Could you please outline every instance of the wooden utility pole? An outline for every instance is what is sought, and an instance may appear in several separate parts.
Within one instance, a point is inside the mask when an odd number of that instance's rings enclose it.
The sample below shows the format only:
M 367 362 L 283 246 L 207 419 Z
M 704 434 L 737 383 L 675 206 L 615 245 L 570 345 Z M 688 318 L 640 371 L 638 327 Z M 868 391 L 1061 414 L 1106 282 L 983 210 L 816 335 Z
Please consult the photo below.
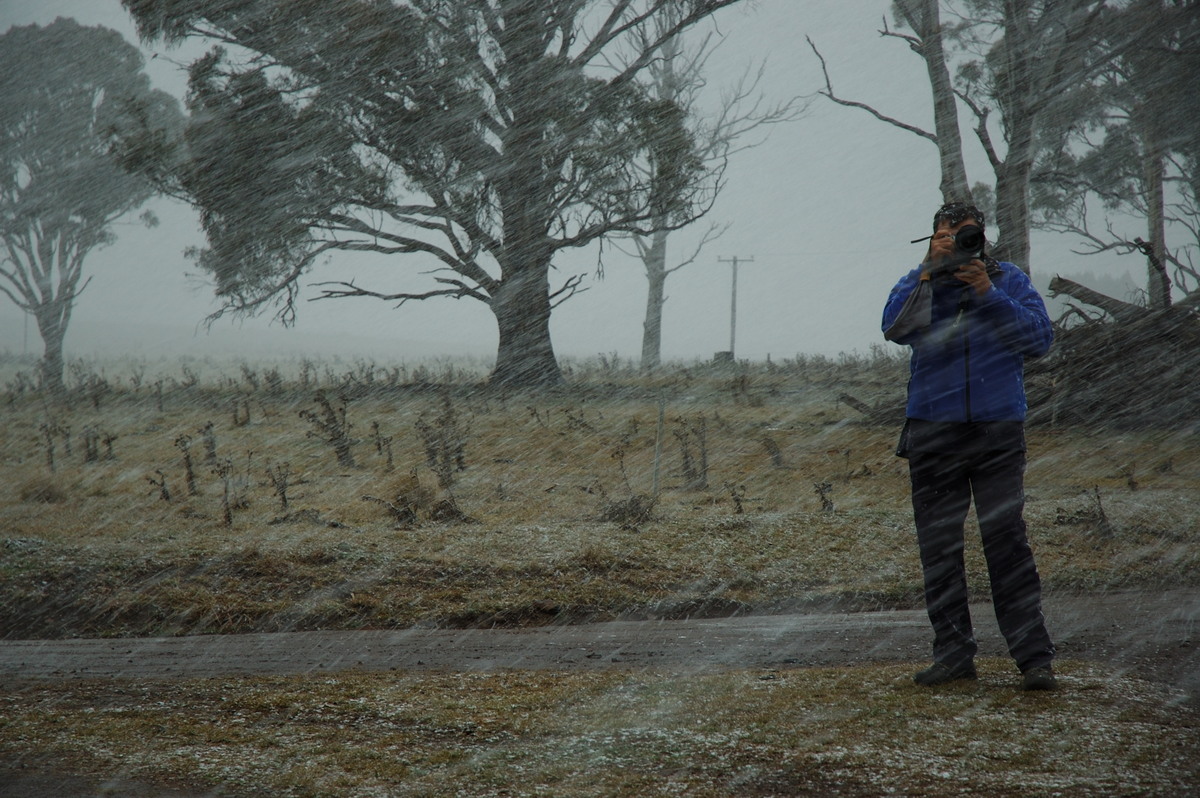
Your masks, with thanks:
M 736 255 L 731 258 L 719 258 L 719 262 L 732 264 L 731 316 L 730 329 L 730 336 L 729 357 L 731 361 L 735 359 L 736 315 L 737 307 L 737 287 L 738 269 L 739 263 L 754 263 L 753 255 L 749 258 L 740 258 Z

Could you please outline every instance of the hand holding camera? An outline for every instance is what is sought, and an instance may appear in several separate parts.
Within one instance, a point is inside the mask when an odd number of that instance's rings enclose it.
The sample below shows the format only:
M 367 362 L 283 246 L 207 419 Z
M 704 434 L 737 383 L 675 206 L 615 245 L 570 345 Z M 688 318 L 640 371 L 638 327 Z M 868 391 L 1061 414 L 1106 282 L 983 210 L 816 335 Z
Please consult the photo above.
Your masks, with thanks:
M 966 224 L 956 230 L 940 229 L 932 238 L 926 265 L 926 271 L 930 279 L 942 284 L 966 283 L 974 288 L 980 296 L 992 286 L 982 259 L 986 240 L 983 229 L 977 225 Z

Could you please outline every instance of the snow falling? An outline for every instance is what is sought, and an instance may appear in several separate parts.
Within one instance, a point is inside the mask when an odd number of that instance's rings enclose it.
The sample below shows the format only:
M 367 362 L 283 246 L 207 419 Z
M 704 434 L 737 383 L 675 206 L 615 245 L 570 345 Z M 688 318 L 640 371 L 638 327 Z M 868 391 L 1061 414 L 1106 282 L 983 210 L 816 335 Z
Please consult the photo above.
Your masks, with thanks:
M 1196 99 L 1200 13 L 1192 2 L 1030 4 L 1021 28 L 1009 3 L 878 2 L 866 16 L 837 2 L 632 2 L 590 2 L 199 3 L 55 1 L 0 6 L 3 261 L 0 286 L 0 793 L 11 795 L 329 796 L 838 795 L 1182 795 L 1200 786 L 1200 538 L 1200 397 L 1192 383 L 1200 352 Z M 925 256 L 931 216 L 948 191 L 967 191 L 986 213 L 989 252 L 1028 271 L 1055 324 L 1050 354 L 1025 362 L 1025 517 L 1040 576 L 1059 689 L 1025 691 L 993 612 L 978 520 L 968 516 L 965 555 L 978 677 L 927 688 L 913 683 L 931 644 L 907 460 L 896 456 L 910 377 L 910 347 L 883 342 L 878 321 L 890 288 Z

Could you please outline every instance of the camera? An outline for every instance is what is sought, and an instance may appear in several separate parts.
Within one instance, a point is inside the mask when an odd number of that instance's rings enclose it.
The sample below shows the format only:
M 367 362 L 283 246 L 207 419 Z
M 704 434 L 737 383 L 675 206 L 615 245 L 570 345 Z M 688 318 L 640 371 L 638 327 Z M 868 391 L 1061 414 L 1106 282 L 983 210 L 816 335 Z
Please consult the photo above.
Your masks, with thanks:
M 983 229 L 975 225 L 965 225 L 954 236 L 955 248 L 954 258 L 963 258 L 962 262 L 968 262 L 982 256 L 986 240 Z
M 937 277 L 950 277 L 961 266 L 983 256 L 986 240 L 983 229 L 975 225 L 965 225 L 957 231 L 954 237 L 954 251 L 944 259 L 934 272 Z

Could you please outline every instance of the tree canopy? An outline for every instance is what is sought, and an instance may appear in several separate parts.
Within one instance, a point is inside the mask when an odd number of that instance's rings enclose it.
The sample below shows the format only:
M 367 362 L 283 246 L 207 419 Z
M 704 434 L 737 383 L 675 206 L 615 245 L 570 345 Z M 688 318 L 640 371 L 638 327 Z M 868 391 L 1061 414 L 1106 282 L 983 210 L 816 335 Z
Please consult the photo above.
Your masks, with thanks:
M 85 286 L 83 263 L 89 252 L 113 240 L 112 222 L 142 205 L 155 192 L 148 181 L 125 171 L 109 151 L 113 138 L 137 130 L 144 146 L 169 138 L 180 123 L 177 101 L 149 86 L 140 52 L 117 32 L 101 27 L 85 27 L 62 17 L 48 26 L 14 27 L 0 37 L 0 241 L 3 245 L 0 267 L 0 292 L 35 318 L 46 349 L 41 368 L 44 385 L 53 393 L 62 390 L 63 342 L 75 301 Z
M 1200 303 L 1200 272 L 1195 257 L 1200 239 L 1200 140 L 1195 122 L 1200 115 L 1200 97 L 1194 89 L 1200 79 L 1200 4 L 1165 0 L 1136 0 L 1107 14 L 1104 41 L 1120 40 L 1130 30 L 1139 31 L 1138 46 L 1120 51 L 1093 80 L 1072 90 L 1045 131 L 1044 153 L 1035 175 L 1033 199 L 1039 226 L 1079 236 L 1083 253 L 1116 252 L 1145 255 L 1149 265 L 1145 291 L 1149 306 L 1163 308 L 1172 304 L 1172 286 L 1184 302 Z M 1114 217 L 1143 222 L 1145 239 L 1114 227 Z
M 171 168 L 163 182 L 198 206 L 209 244 L 198 260 L 214 276 L 226 309 L 250 313 L 270 307 L 286 322 L 292 319 L 302 276 L 323 256 L 352 251 L 407 257 L 396 288 L 361 287 L 351 280 L 324 283 L 321 297 L 372 297 L 399 302 L 440 297 L 477 299 L 487 305 L 498 320 L 499 344 L 493 381 L 518 385 L 550 384 L 561 379 L 547 328 L 552 307 L 579 289 L 578 276 L 550 286 L 554 254 L 617 233 L 639 233 L 686 224 L 705 212 L 714 191 L 678 105 L 656 99 L 638 80 L 665 42 L 737 0 L 412 0 L 403 4 L 380 0 L 123 0 L 145 38 L 207 38 L 221 45 L 191 66 L 188 103 L 192 116 L 182 165 Z M 667 11 L 678 12 L 671 26 L 652 28 Z M 628 46 L 645 30 L 657 31 L 638 46 Z M 141 169 L 159 168 L 148 158 Z

